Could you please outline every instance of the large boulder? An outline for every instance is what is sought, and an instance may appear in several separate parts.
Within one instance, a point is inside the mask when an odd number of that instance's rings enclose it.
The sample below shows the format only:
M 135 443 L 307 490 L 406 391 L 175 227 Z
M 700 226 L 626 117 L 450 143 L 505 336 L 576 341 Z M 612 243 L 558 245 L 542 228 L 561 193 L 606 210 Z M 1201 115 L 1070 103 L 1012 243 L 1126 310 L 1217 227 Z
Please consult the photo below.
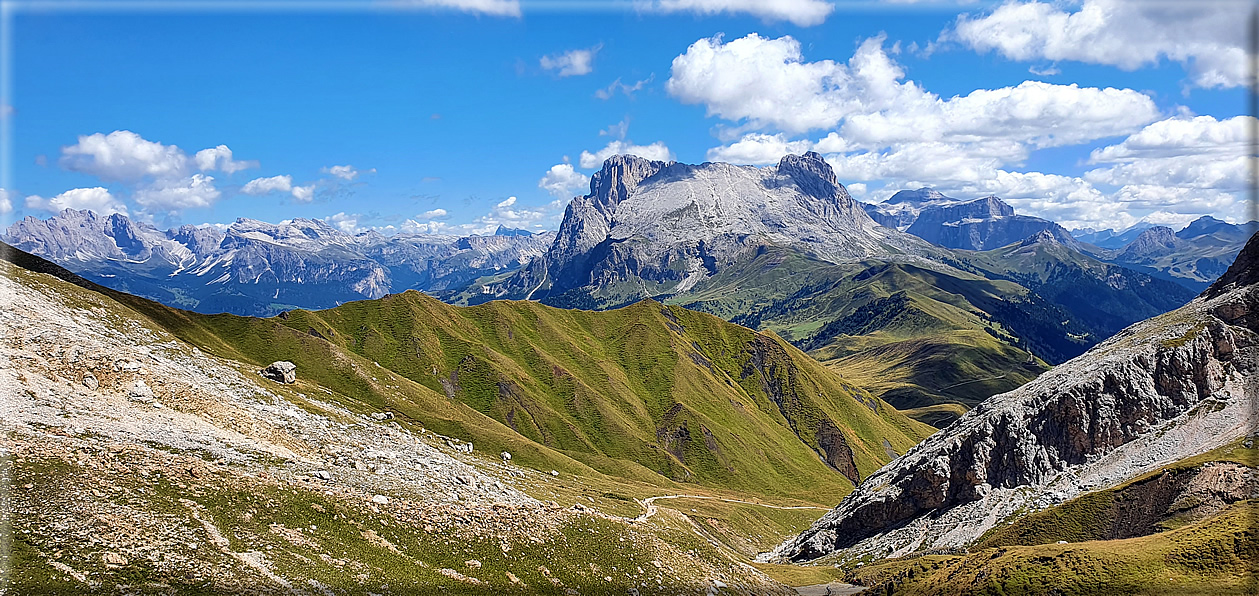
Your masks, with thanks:
M 262 377 L 281 383 L 291 384 L 296 382 L 296 367 L 292 362 L 286 361 L 276 361 L 265 368 L 259 371 Z

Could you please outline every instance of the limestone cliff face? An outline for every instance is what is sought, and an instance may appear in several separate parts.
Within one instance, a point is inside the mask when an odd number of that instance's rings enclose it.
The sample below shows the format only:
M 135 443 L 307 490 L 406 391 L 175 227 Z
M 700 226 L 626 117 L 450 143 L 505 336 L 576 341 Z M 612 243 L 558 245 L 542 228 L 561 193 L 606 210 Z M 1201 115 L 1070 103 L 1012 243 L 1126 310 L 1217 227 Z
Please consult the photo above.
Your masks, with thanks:
M 808 560 L 847 548 L 854 554 L 901 555 L 924 549 L 965 546 L 1011 514 L 1046 507 L 1092 489 L 1101 488 L 1233 440 L 1259 426 L 1259 289 L 1254 272 L 1259 241 L 1253 238 L 1218 286 L 1183 308 L 1129 327 L 1113 338 L 1014 391 L 995 396 L 866 479 L 858 489 L 804 533 L 788 541 L 764 558 Z
M 546 255 L 546 269 L 553 279 L 567 280 L 570 287 L 591 282 L 587 270 L 590 253 L 607 238 L 618 206 L 632 194 L 643 180 L 652 176 L 674 162 L 653 161 L 630 155 L 617 155 L 606 160 L 602 169 L 591 177 L 590 194 L 573 198 L 567 208 L 553 245 Z

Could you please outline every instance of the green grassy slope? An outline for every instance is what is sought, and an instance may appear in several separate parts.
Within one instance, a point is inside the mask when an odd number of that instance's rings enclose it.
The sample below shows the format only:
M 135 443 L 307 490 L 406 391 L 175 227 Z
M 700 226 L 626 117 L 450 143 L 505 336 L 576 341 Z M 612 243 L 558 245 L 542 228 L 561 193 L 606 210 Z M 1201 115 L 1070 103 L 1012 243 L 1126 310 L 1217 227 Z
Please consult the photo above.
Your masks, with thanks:
M 295 344 L 320 342 L 335 350 L 359 355 L 402 375 L 450 401 L 466 405 L 527 438 L 608 473 L 625 474 L 624 469 L 642 467 L 669 479 L 742 490 L 779 490 L 797 493 L 835 482 L 836 472 L 857 481 L 887 461 L 884 439 L 900 452 L 930 431 L 841 379 L 780 339 L 732 325 L 709 315 L 647 301 L 610 312 L 565 311 L 529 302 L 495 302 L 464 308 L 450 306 L 420 293 L 410 292 L 374 301 L 360 301 L 322 312 L 293 311 L 274 321 L 204 318 L 203 329 L 236 345 L 245 344 L 258 360 L 292 359 L 302 372 L 320 368 Z
M 789 339 L 857 385 L 902 409 L 945 405 L 944 409 L 910 413 L 920 420 L 943 425 L 956 418 L 958 413 L 990 396 L 1022 385 L 1047 368 L 1043 361 L 1028 354 L 1012 326 L 1029 333 L 1036 331 L 1018 324 L 1045 310 L 1019 284 L 1002 280 L 994 281 L 959 271 L 949 274 L 908 264 L 870 263 L 839 265 L 825 263 L 786 249 L 767 248 L 748 262 L 729 269 L 685 295 L 670 297 L 666 301 L 709 312 L 749 326 L 772 330 Z M 1023 313 L 1008 326 L 993 314 Z M 1064 331 L 1058 330 L 1055 340 L 1073 341 Z
M 1197 293 L 1176 283 L 1118 266 L 1104 263 L 1058 243 L 1036 243 L 1028 245 L 1016 244 L 985 252 L 958 251 L 961 267 L 994 279 L 1008 279 L 1032 290 L 1041 297 L 1058 306 L 1069 315 L 1059 327 L 1069 329 L 1071 334 L 1086 337 L 1090 345 L 1106 338 L 1134 322 L 1155 316 L 1182 306 L 1194 297 Z M 1068 357 L 1074 356 L 1069 348 L 1048 346 Z
M 870 262 L 839 265 L 823 262 L 784 248 L 765 247 L 681 295 L 669 296 L 666 301 L 709 312 L 753 328 L 775 331 L 842 373 L 845 377 L 920 420 L 943 425 L 955 418 L 957 411 L 1028 382 L 1053 363 L 1064 362 L 1134 322 L 1174 309 L 1192 298 L 1192 293 L 1177 284 L 1102 262 L 1062 244 L 1047 241 L 1018 243 L 985 252 L 953 251 L 937 255 L 946 266 L 930 267 L 909 263 Z
M 210 353 L 261 366 L 278 359 L 295 362 L 303 390 L 327 392 L 358 410 L 391 410 L 407 422 L 474 442 L 484 452 L 510 451 L 521 464 L 674 488 L 681 482 L 753 494 L 803 498 L 813 502 L 836 502 L 858 481 L 933 431 L 862 391 L 774 335 L 757 333 L 708 315 L 649 301 L 609 312 L 565 311 L 528 302 L 493 302 L 474 307 L 454 307 L 414 291 L 318 312 L 294 311 L 269 319 L 191 313 L 82 282 L 88 289 L 103 293 L 182 339 Z M 23 253 L 5 251 L 4 258 L 81 283 L 64 270 Z

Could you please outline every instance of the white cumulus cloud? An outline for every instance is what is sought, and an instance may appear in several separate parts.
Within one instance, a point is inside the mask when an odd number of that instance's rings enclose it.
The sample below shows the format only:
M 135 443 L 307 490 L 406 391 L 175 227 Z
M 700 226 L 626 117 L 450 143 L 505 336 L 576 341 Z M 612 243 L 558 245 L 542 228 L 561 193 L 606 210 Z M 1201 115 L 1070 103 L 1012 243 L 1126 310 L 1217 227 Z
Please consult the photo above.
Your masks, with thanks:
M 78 136 L 76 144 L 62 147 L 60 163 L 64 169 L 91 175 L 105 181 L 122 183 L 130 193 L 130 198 L 145 211 L 160 211 L 169 215 L 176 215 L 184 209 L 210 207 L 222 196 L 215 186 L 213 177 L 199 172 L 220 171 L 230 175 L 244 169 L 258 167 L 258 161 L 235 159 L 232 150 L 224 144 L 201 150 L 190 156 L 177 146 L 148 140 L 131 131 L 118 130 L 107 134 L 99 133 Z M 109 208 L 118 213 L 121 200 L 111 194 L 111 200 L 118 204 Z
M 25 204 L 27 208 L 56 212 L 66 209 L 90 210 L 102 215 L 107 215 L 116 213 L 128 215 L 127 207 L 103 187 L 93 187 L 91 188 L 80 188 L 68 190 L 49 199 L 34 195 L 26 197 Z
M 109 181 L 136 182 L 146 178 L 171 178 L 184 176 L 188 169 L 188 156 L 176 146 L 146 140 L 134 132 L 119 129 L 107 135 L 100 133 L 79 136 L 76 144 L 62 147 L 60 164 L 66 169 L 91 175 Z
M 590 178 L 576 171 L 570 163 L 561 163 L 551 167 L 538 182 L 538 186 L 553 196 L 559 199 L 566 199 L 571 198 L 588 187 Z
M 726 43 L 719 37 L 698 40 L 674 60 L 666 90 L 684 103 L 704 104 L 709 114 L 753 128 L 769 128 L 791 133 L 840 127 L 845 139 L 872 147 L 919 140 L 963 142 L 986 138 L 1020 139 L 1041 146 L 1068 144 L 1128 133 L 1158 118 L 1159 112 L 1149 95 L 1126 89 L 1104 89 L 1028 81 L 1014 87 L 978 89 L 966 95 L 944 99 L 905 79 L 904 70 L 883 50 L 883 36 L 866 39 L 846 64 L 830 60 L 804 61 L 799 42 L 790 36 L 771 39 L 752 34 Z
M 440 220 L 448 218 L 448 212 L 444 209 L 440 208 L 436 208 L 420 214 L 419 218 L 426 220 Z
M 359 220 L 362 216 L 359 214 L 347 214 L 343 211 L 323 218 L 324 221 L 344 232 L 348 234 L 354 234 L 361 231 L 358 225 Z
M 1153 123 L 1119 143 L 1093 150 L 1088 163 L 1101 166 L 1085 172 L 1084 178 L 1093 184 L 1118 187 L 1114 194 L 1116 198 L 1133 208 L 1156 209 L 1171 215 L 1213 214 L 1244 218 L 1244 206 L 1249 185 L 1249 130 L 1254 121 L 1247 115 L 1220 120 L 1210 116 L 1170 118 Z
M 234 160 L 232 150 L 225 145 L 218 145 L 217 147 L 204 149 L 196 153 L 194 158 L 199 170 L 203 171 L 218 170 L 228 174 L 245 169 L 256 168 L 260 165 L 254 160 Z
M 305 186 L 293 186 L 291 190 L 291 195 L 299 202 L 309 202 L 313 199 L 316 186 L 315 184 L 310 184 Z
M 250 195 L 261 195 L 273 192 L 290 192 L 293 187 L 291 175 L 278 175 L 276 176 L 258 178 L 250 181 L 241 188 L 242 193 Z
M 759 133 L 749 133 L 733 144 L 709 149 L 706 156 L 707 160 L 743 164 L 751 164 L 758 165 L 776 163 L 786 154 L 799 154 L 813 149 L 814 144 L 807 140 L 799 140 L 789 141 L 784 134 L 771 135 Z
M 1158 2 L 1138 0 L 1085 0 L 1081 3 L 1033 1 L 1007 1 L 988 13 L 976 16 L 962 15 L 953 28 L 942 36 L 946 39 L 954 39 L 979 52 L 994 51 L 1012 60 L 1025 61 L 1037 60 L 1070 61 L 1114 66 L 1126 70 L 1155 65 L 1164 59 L 1182 63 L 1194 85 L 1207 88 L 1226 88 L 1246 85 L 1246 12 L 1244 3 L 1210 2 Z
M 135 191 L 132 196 L 135 202 L 150 212 L 176 213 L 185 209 L 211 206 L 222 194 L 215 188 L 213 177 L 198 173 L 186 178 L 162 179 Z
M 544 56 L 540 60 L 541 67 L 546 70 L 556 71 L 557 76 L 562 77 L 586 75 L 593 71 L 593 59 L 602 46 L 601 44 L 590 48 L 577 49 L 557 54 Z
M 615 140 L 596 152 L 582 151 L 579 157 L 579 166 L 584 169 L 598 168 L 608 158 L 614 155 L 623 154 L 635 155 L 649 160 L 666 161 L 674 161 L 674 155 L 664 143 L 660 141 L 655 142 L 649 145 L 636 145 L 629 141 Z
M 320 171 L 327 173 L 347 181 L 351 181 L 358 177 L 359 171 L 350 165 L 341 165 L 337 166 L 325 167 Z

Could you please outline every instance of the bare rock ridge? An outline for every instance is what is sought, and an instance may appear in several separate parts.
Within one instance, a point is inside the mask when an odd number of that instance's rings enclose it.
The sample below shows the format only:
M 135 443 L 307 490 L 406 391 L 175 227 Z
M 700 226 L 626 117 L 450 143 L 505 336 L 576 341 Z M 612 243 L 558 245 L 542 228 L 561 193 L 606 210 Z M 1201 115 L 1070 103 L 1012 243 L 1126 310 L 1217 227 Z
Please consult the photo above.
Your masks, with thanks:
M 832 169 L 818 153 L 810 151 L 798 156 L 790 154 L 783 156 L 778 165 L 779 173 L 788 176 L 808 195 L 824 199 L 833 199 L 837 208 L 851 208 L 854 202 L 846 190 L 837 180 Z
M 1252 237 L 1227 273 L 1202 296 L 1183 308 L 1133 325 L 1078 358 L 1061 365 L 1019 389 L 993 397 L 875 473 L 807 531 L 781 545 L 764 559 L 810 560 L 842 550 L 848 555 L 899 556 L 927 549 L 964 547 L 1009 516 L 1041 509 L 1224 444 L 1259 427 L 1259 239 Z
M 1203 293 L 1203 297 L 1210 299 L 1236 289 L 1259 284 L 1259 233 L 1252 235 L 1227 271 L 1219 278 Z

